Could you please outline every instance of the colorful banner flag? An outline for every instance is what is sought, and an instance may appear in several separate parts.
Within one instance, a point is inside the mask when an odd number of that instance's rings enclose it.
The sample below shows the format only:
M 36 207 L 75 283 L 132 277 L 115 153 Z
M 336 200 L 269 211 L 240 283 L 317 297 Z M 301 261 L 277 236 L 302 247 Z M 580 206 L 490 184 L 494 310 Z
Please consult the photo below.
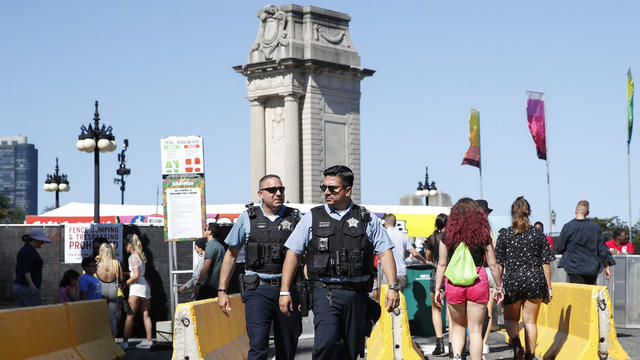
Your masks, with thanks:
M 629 147 L 632 135 L 633 123 L 633 102 L 634 88 L 634 84 L 630 68 L 629 68 L 626 74 L 627 76 L 627 99 L 628 121 L 628 145 Z
M 479 115 L 479 111 L 471 108 L 471 114 L 469 120 L 469 137 L 470 145 L 462 161 L 462 165 L 466 164 L 472 166 L 476 167 L 481 168 L 480 153 L 480 134 Z
M 546 142 L 545 119 L 545 93 L 530 91 L 526 91 L 528 98 L 526 106 L 527 117 L 528 125 L 534 141 L 536 145 L 537 155 L 539 159 L 546 160 L 547 158 Z

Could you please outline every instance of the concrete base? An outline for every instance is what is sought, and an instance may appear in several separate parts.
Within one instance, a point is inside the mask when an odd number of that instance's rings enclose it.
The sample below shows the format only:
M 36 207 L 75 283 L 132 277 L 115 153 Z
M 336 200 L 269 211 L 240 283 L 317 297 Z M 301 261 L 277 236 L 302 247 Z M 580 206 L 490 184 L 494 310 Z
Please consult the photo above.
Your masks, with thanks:
M 173 332 L 172 321 L 162 321 L 156 322 L 156 342 L 173 342 Z

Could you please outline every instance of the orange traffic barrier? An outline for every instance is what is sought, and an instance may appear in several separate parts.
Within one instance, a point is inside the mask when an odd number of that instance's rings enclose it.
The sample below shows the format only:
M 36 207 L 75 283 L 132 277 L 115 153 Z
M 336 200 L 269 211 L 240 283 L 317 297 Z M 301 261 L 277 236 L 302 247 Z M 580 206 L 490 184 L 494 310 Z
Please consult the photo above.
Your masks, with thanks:
M 567 359 L 630 359 L 618 341 L 613 316 L 613 312 L 607 288 L 602 286 L 562 283 L 553 283 L 553 300 L 548 304 L 542 304 L 537 320 L 538 335 L 536 347 L 536 355 L 543 359 L 554 359 L 558 360 Z M 521 322 L 519 338 L 524 340 L 524 330 Z
M 82 301 L 66 303 L 69 331 L 71 335 L 71 341 L 77 351 L 84 360 L 106 360 L 121 359 L 125 357 L 125 353 L 115 341 L 111 334 L 108 313 L 108 308 L 104 299 L 98 300 Z
M 217 298 L 179 304 L 174 314 L 173 359 L 180 360 L 187 359 L 205 359 L 246 360 L 249 348 L 249 342 L 246 329 L 244 306 L 239 295 L 231 295 L 230 300 L 231 311 L 228 317 L 220 309 L 217 302 Z
M 82 360 L 73 347 L 67 320 L 66 307 L 62 304 L 3 310 L 0 313 L 0 347 L 4 358 L 17 360 L 24 359 L 49 359 Z

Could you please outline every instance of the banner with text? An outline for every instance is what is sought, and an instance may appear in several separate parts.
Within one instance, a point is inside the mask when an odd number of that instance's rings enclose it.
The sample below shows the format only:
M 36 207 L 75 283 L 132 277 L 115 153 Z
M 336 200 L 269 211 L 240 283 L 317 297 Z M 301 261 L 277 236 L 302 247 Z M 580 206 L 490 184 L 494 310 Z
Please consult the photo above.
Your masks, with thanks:
M 96 238 L 101 237 L 106 239 L 115 246 L 116 256 L 119 261 L 123 260 L 123 224 L 102 224 L 80 223 L 74 223 L 72 224 L 65 224 L 65 231 L 64 242 L 65 248 L 64 253 L 65 259 L 65 263 L 81 263 L 83 258 L 92 255 L 93 251 L 93 242 Z

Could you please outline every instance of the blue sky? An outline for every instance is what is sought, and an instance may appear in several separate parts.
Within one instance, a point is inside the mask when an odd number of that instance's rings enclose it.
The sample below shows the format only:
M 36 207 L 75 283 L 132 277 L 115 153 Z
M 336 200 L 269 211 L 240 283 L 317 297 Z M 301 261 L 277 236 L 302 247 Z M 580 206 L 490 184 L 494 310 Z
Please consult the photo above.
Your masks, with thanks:
M 459 165 L 468 145 L 468 115 L 471 107 L 480 110 L 484 195 L 498 215 L 508 215 L 512 200 L 523 194 L 533 206 L 533 219 L 548 222 L 545 162 L 538 159 L 526 124 L 525 89 L 547 92 L 548 148 L 551 169 L 552 201 L 560 225 L 571 219 L 576 202 L 588 198 L 594 217 L 627 216 L 625 73 L 629 66 L 640 76 L 640 49 L 638 45 L 640 3 L 632 1 L 543 1 L 525 3 L 510 1 L 385 2 L 359 1 L 311 1 L 304 3 L 347 13 L 351 16 L 351 37 L 365 67 L 377 70 L 374 76 L 362 82 L 361 116 L 363 204 L 397 204 L 400 196 L 414 191 L 428 164 L 432 181 L 454 198 L 479 196 L 478 169 Z M 94 100 L 99 100 L 102 120 L 113 127 L 119 147 L 124 137 L 130 139 L 126 204 L 154 204 L 160 177 L 160 138 L 172 135 L 202 135 L 205 140 L 207 203 L 242 203 L 249 199 L 250 147 L 250 111 L 244 79 L 230 67 L 245 63 L 258 29 L 256 14 L 266 3 L 255 1 L 133 1 L 4 1 L 0 2 L 0 118 L 3 136 L 25 135 L 39 148 L 39 182 L 52 172 L 58 156 L 62 171 L 70 176 L 71 192 L 61 194 L 61 202 L 93 202 L 93 156 L 75 149 L 79 127 L 92 119 Z M 120 203 L 119 187 L 112 183 L 117 164 L 116 152 L 101 156 L 101 195 L 104 203 Z M 638 130 L 632 144 L 632 179 L 639 179 L 637 143 Z M 39 191 L 39 209 L 54 203 L 54 194 Z M 640 188 L 633 188 L 634 219 L 640 214 Z

